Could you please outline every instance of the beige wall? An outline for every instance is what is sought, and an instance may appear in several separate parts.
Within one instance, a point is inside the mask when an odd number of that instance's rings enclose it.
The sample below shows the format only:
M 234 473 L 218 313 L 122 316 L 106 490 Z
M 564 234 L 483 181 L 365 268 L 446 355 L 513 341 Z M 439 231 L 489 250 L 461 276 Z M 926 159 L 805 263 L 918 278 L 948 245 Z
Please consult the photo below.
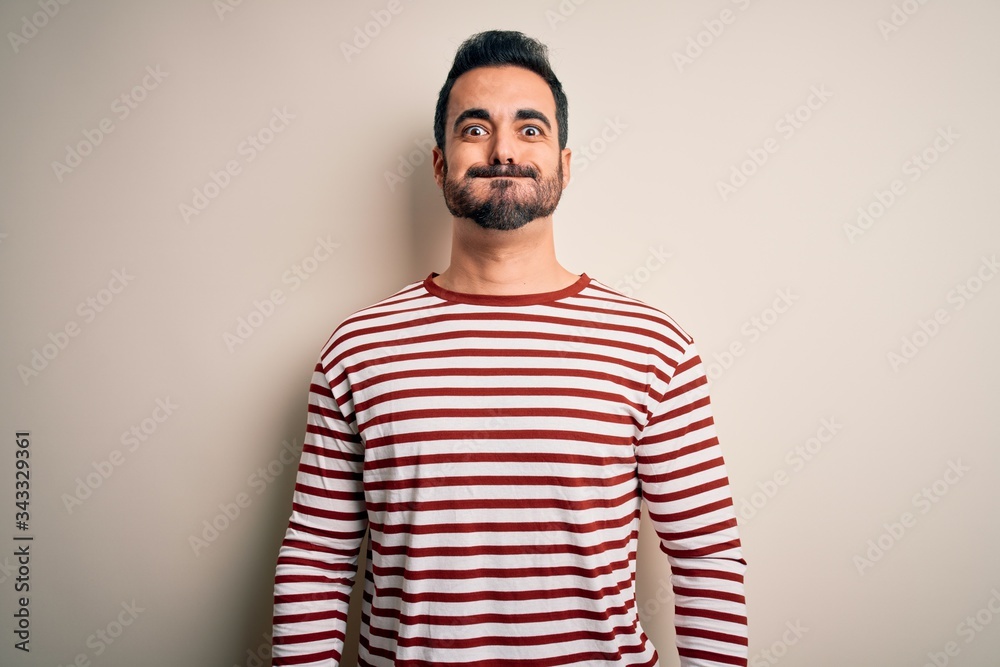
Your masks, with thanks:
M 740 515 L 747 557 L 752 665 L 924 665 L 992 666 L 1000 652 L 997 422 L 1000 303 L 997 157 L 1000 146 L 996 2 L 717 0 L 710 2 L 276 2 L 224 0 L 150 3 L 15 0 L 0 5 L 2 109 L 0 265 L 3 316 L 0 491 L 0 665 L 251 666 L 267 649 L 274 560 L 289 512 L 296 454 L 304 433 L 307 384 L 320 347 L 343 316 L 447 265 L 451 225 L 426 160 L 434 103 L 457 45 L 472 32 L 495 27 L 520 29 L 545 41 L 569 96 L 574 178 L 556 215 L 558 255 L 565 267 L 626 290 L 671 314 L 694 335 L 712 375 L 713 400 Z M 15 650 L 14 433 L 30 434 L 30 655 Z M 674 665 L 667 564 L 647 531 L 640 553 L 641 618 L 668 665 Z M 376 35 L 347 55 L 342 47 L 367 29 Z M 241 317 L 259 324 L 235 343 Z M 84 155 L 65 166 L 67 148 L 82 144 Z M 213 520 L 225 530 L 203 534 Z

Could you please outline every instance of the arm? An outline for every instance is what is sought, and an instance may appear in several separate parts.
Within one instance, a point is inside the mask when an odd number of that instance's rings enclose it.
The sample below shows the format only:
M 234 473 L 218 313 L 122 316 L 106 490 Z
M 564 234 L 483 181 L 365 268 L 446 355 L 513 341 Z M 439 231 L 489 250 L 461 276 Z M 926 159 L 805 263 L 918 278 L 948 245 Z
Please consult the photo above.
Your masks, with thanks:
M 652 387 L 650 415 L 637 446 L 638 470 L 644 500 L 670 566 L 675 603 L 676 641 L 682 667 L 746 666 L 748 658 L 747 626 L 743 579 L 747 563 L 743 557 L 725 464 L 713 421 L 705 372 L 692 340 L 685 347 L 668 383 L 658 376 Z
M 345 417 L 344 403 L 352 407 L 345 377 L 331 377 L 335 369 L 325 373 L 321 357 L 314 370 L 309 395 L 307 425 L 297 474 L 290 520 L 277 557 L 274 591 L 273 643 L 273 665 L 321 666 L 331 667 L 340 663 L 345 638 L 348 607 L 357 568 L 358 554 L 367 526 L 362 483 L 363 445 L 353 420 Z

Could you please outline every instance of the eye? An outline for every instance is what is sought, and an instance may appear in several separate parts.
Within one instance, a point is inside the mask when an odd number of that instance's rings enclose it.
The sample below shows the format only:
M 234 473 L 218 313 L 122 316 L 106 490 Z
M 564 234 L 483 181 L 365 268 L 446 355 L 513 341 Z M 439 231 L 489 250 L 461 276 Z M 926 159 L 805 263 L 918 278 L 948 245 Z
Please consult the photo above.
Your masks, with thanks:
M 544 136 L 540 128 L 533 125 L 529 125 L 524 128 L 525 132 L 529 133 L 528 136 L 535 137 L 539 137 Z
M 463 129 L 463 134 L 476 137 L 485 136 L 485 129 L 480 125 L 470 125 Z M 473 131 L 478 132 L 473 135 Z

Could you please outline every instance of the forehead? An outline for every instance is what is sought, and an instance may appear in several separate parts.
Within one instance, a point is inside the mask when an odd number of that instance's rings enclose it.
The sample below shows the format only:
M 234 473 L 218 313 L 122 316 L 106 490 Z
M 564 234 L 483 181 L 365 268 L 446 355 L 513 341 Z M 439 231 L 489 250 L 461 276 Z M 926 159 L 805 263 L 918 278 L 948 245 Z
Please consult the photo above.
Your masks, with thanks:
M 454 118 L 465 109 L 474 108 L 501 111 L 506 115 L 519 108 L 534 108 L 547 114 L 555 123 L 555 101 L 551 90 L 543 78 L 530 70 L 514 66 L 476 68 L 464 73 L 456 79 L 449 97 L 448 112 L 449 120 Z

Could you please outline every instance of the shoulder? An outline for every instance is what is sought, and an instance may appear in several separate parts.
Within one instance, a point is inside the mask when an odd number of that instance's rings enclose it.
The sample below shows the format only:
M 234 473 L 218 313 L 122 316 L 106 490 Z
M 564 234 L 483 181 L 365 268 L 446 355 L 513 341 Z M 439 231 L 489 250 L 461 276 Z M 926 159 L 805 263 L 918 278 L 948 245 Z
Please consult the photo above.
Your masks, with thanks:
M 693 336 L 663 309 L 646 301 L 624 293 L 592 277 L 590 283 L 580 296 L 591 299 L 594 306 L 609 313 L 609 319 L 622 326 L 632 327 L 639 331 L 643 331 L 655 340 L 677 350 L 684 350 L 693 344 Z
M 653 383 L 663 392 L 678 373 L 700 366 L 701 362 L 698 350 L 693 337 L 674 317 L 658 306 L 615 289 L 597 280 L 591 280 L 593 299 L 604 304 L 615 312 L 612 320 L 617 326 L 624 327 L 642 337 Z
M 321 351 L 321 358 L 326 365 L 331 365 L 344 355 L 349 348 L 357 347 L 360 338 L 378 336 L 379 332 L 390 328 L 402 318 L 426 305 L 427 293 L 423 286 L 423 278 L 409 283 L 392 293 L 368 305 L 351 312 L 338 323 L 323 345 Z

